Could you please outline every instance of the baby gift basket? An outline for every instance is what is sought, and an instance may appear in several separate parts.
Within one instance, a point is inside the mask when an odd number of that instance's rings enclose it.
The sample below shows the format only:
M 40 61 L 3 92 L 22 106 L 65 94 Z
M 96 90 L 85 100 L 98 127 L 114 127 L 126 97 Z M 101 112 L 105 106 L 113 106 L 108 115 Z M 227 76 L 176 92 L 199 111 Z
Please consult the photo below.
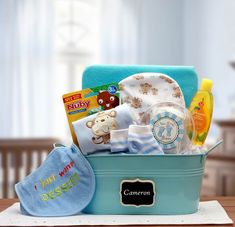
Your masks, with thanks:
M 66 216 L 79 214 L 83 212 L 90 214 L 125 214 L 155 214 L 170 215 L 191 214 L 198 210 L 200 194 L 207 154 L 222 142 L 220 141 L 208 150 L 203 145 L 209 129 L 213 110 L 213 98 L 211 93 L 212 81 L 204 80 L 199 91 L 197 75 L 193 67 L 183 66 L 150 66 L 101 65 L 89 67 L 84 71 L 82 81 L 82 91 L 77 91 L 63 95 L 63 100 L 74 144 L 67 147 L 60 144 L 56 145 L 41 166 L 14 186 L 20 202 L 20 207 L 22 214 L 37 216 Z
M 188 214 L 196 212 L 198 208 L 200 193 L 206 158 L 206 154 L 179 155 L 175 154 L 162 155 L 155 155 L 111 154 L 98 153 L 86 156 L 94 170 L 96 181 L 96 189 L 93 199 L 85 210 L 86 213 L 95 214 L 164 214 L 168 215 L 179 214 Z M 109 83 L 114 82 L 118 82 L 133 74 L 150 72 L 153 73 L 162 73 L 167 75 L 177 81 L 181 88 L 184 95 L 186 106 L 188 107 L 192 99 L 198 88 L 198 82 L 197 75 L 193 67 L 179 66 L 121 66 L 93 66 L 89 67 L 84 71 L 82 84 L 83 88 L 87 88 Z

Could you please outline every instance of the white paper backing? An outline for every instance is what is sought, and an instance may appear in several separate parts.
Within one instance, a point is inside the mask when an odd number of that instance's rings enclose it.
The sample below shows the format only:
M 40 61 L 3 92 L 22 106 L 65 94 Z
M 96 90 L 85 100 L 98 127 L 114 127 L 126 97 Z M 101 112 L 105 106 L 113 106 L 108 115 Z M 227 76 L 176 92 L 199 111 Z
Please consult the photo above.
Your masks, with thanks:
M 229 224 L 234 223 L 228 216 L 224 208 L 220 205 L 218 201 L 210 201 L 208 202 L 200 202 L 199 209 L 197 213 L 186 215 L 92 215 L 82 214 L 74 216 L 64 217 L 49 217 L 51 218 L 37 217 L 25 216 L 20 213 L 19 203 L 16 203 L 2 212 L 0 214 L 0 226 L 61 226 L 84 225 L 154 225 L 158 224 L 171 225 L 193 224 L 197 225 L 202 224 Z

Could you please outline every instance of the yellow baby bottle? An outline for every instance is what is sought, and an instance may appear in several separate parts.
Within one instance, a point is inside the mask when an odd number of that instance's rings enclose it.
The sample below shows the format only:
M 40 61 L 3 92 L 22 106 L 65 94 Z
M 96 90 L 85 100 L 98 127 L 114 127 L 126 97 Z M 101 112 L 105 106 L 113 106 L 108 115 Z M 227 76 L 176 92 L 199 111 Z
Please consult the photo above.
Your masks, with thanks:
M 192 115 L 194 121 L 195 127 L 195 135 L 193 140 L 192 143 L 199 146 L 203 145 L 207 137 L 211 122 L 213 110 L 213 96 L 211 92 L 212 90 L 212 81 L 208 79 L 203 79 L 202 81 L 200 90 L 198 91 L 192 100 L 189 109 Z

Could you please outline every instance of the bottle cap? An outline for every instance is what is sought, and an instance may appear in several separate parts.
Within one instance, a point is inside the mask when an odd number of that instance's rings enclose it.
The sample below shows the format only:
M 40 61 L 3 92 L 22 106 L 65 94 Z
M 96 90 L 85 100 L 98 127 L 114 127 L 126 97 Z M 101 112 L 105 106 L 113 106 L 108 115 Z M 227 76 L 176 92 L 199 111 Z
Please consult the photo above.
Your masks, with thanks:
M 201 88 L 200 90 L 205 90 L 211 92 L 213 83 L 212 84 L 212 80 L 208 79 L 202 79 Z

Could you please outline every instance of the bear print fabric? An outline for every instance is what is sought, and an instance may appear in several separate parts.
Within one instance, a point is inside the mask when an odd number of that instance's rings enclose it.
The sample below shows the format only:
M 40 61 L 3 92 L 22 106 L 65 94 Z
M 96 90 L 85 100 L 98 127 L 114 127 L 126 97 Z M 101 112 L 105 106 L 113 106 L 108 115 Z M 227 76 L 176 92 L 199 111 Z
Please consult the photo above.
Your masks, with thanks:
M 110 150 L 110 130 L 123 129 L 127 128 L 134 123 L 134 120 L 132 112 L 127 104 L 122 105 L 116 107 L 116 108 L 100 112 L 95 114 L 79 120 L 72 123 L 81 151 L 85 155 L 98 151 L 105 150 Z
M 168 76 L 164 74 L 156 73 L 141 73 L 139 74 L 135 74 L 119 82 L 121 102 L 127 104 L 132 110 L 135 115 L 138 124 L 146 124 L 149 119 L 143 119 L 146 117 L 145 112 L 149 107 L 160 102 L 165 101 L 172 102 L 184 107 L 185 106 L 185 102 L 183 94 L 177 82 Z
M 81 153 L 77 147 L 74 144 L 70 147 L 61 146 L 53 149 L 39 168 L 37 169 L 20 182 L 15 185 L 15 189 L 20 202 L 21 212 L 26 215 L 39 216 L 65 216 L 78 214 L 81 211 L 89 204 L 93 196 L 95 189 L 95 178 L 93 170 L 89 163 Z

